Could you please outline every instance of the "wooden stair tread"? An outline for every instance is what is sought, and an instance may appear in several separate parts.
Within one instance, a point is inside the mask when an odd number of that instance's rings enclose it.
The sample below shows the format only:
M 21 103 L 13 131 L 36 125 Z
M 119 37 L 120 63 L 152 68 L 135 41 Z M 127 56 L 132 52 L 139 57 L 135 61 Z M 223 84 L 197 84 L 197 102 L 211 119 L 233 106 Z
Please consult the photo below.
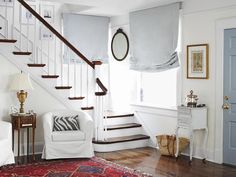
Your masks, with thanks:
M 95 108 L 92 106 L 90 107 L 81 107 L 81 110 L 93 110 Z
M 30 67 L 45 67 L 47 65 L 45 64 L 27 64 L 29 68 Z
M 107 126 L 107 129 L 108 131 L 111 130 L 126 129 L 133 128 L 142 127 L 142 125 L 137 123 L 129 123 L 125 124 L 111 125 Z
M 102 65 L 102 62 L 100 61 L 93 61 L 91 62 L 95 65 Z
M 50 79 L 54 79 L 59 77 L 59 75 L 42 75 L 42 78 Z
M 16 43 L 17 41 L 18 40 L 10 39 L 0 39 L 0 42 L 3 43 Z
M 14 51 L 13 54 L 16 55 L 31 55 L 33 53 L 29 52 L 25 52 L 19 51 Z
M 150 136 L 145 135 L 141 134 L 136 134 L 138 135 L 124 136 L 120 137 L 108 138 L 107 140 L 101 141 L 97 141 L 93 139 L 93 143 L 96 144 L 110 144 L 119 143 L 133 141 L 141 140 L 150 139 Z
M 85 98 L 86 97 L 68 97 L 69 100 L 81 100 Z
M 128 117 L 132 117 L 135 115 L 132 113 L 119 113 L 112 111 L 108 111 L 107 114 L 107 118 L 113 118 Z
M 66 89 L 71 89 L 73 87 L 71 86 L 56 86 L 55 88 L 59 90 Z
M 105 96 L 106 94 L 106 92 L 95 92 L 95 95 L 98 96 Z

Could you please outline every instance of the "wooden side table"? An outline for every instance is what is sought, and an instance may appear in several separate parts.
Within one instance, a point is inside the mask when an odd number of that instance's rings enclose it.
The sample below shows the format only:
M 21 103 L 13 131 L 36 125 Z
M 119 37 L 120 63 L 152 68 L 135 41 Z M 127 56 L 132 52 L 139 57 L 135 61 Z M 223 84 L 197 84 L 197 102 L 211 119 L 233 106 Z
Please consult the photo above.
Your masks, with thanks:
M 13 152 L 14 150 L 14 130 L 17 130 L 18 132 L 18 160 L 19 162 L 20 150 L 20 129 L 23 129 L 27 128 L 27 157 L 29 154 L 29 128 L 32 128 L 32 148 L 33 158 L 35 161 L 35 154 L 34 156 L 35 151 L 34 146 L 35 141 L 35 137 L 36 119 L 36 115 L 35 113 L 33 114 L 11 114 L 12 128 L 12 142 Z

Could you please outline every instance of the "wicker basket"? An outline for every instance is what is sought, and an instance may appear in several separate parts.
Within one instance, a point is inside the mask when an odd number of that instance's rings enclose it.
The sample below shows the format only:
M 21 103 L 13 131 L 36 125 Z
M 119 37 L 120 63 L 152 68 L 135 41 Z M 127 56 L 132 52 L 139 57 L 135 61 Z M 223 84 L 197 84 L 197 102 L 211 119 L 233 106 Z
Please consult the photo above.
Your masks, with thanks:
M 176 152 L 176 137 L 174 134 L 173 136 L 167 135 L 158 135 L 160 136 L 156 136 L 159 147 L 160 152 L 162 155 L 175 156 Z M 180 137 L 179 140 L 179 155 L 189 144 L 189 140 L 186 138 Z

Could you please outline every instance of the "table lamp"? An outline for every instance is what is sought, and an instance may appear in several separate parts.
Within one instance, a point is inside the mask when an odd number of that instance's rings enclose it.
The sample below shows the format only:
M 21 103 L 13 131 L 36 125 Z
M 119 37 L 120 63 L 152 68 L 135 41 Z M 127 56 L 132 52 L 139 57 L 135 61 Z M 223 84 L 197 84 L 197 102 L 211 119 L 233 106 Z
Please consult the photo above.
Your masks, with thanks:
M 26 99 L 28 94 L 25 90 L 33 90 L 33 89 L 30 79 L 29 74 L 25 74 L 21 72 L 21 73 L 16 74 L 13 79 L 10 85 L 10 90 L 14 91 L 18 91 L 17 93 L 17 97 L 20 103 L 20 108 L 19 113 L 24 114 L 24 103 Z

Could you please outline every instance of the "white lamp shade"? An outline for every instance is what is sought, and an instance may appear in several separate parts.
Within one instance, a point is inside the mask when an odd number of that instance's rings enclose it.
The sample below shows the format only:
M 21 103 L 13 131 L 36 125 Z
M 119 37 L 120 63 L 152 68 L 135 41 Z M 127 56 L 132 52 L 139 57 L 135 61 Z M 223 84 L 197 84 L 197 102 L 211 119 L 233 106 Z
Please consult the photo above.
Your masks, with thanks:
M 25 90 L 33 90 L 32 84 L 31 83 L 30 78 L 28 74 L 20 73 L 18 74 L 16 74 L 13 79 L 10 86 L 10 90 L 14 91 Z

